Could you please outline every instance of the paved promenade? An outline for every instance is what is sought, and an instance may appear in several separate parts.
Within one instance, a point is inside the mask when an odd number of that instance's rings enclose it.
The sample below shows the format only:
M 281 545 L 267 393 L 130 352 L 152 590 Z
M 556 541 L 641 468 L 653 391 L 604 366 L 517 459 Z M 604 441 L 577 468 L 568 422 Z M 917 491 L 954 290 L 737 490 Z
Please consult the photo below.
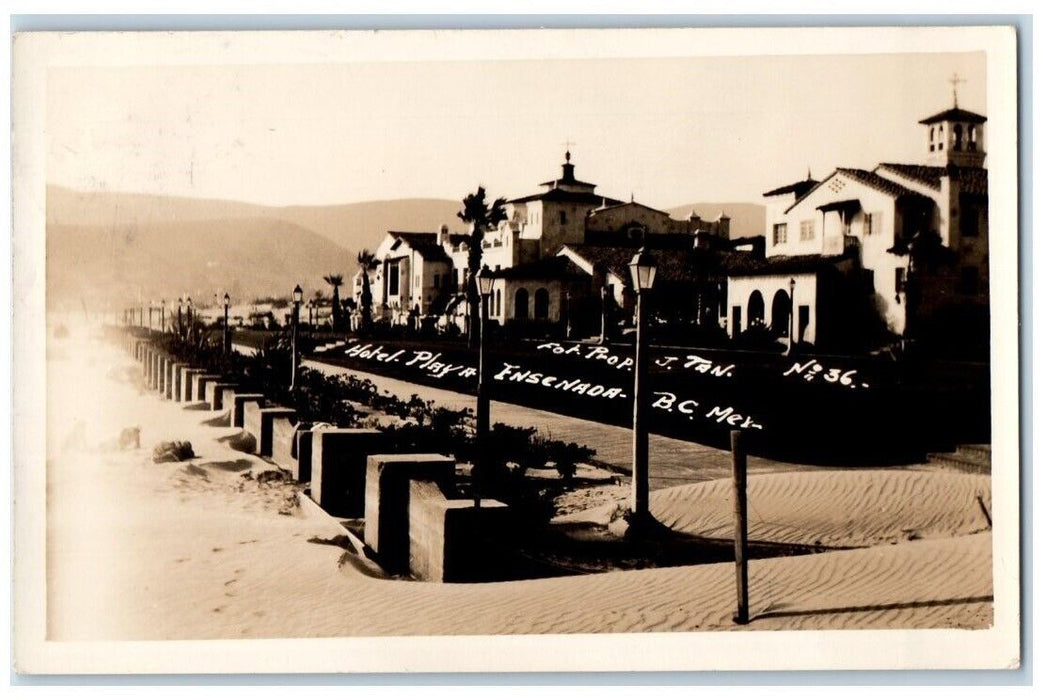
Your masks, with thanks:
M 595 459 L 626 474 L 631 470 L 632 434 L 630 429 L 596 422 L 494 400 L 491 404 L 491 422 L 523 427 L 533 426 L 550 438 L 587 445 L 597 450 Z M 727 451 L 696 443 L 655 435 L 650 435 L 650 488 L 657 489 L 688 483 L 731 477 L 731 454 Z M 330 374 L 352 374 L 370 379 L 381 389 L 406 399 L 413 394 L 451 409 L 475 408 L 475 397 L 333 365 L 315 360 L 305 360 L 302 365 Z M 781 462 L 753 456 L 748 459 L 748 473 L 759 473 L 814 470 L 825 468 Z

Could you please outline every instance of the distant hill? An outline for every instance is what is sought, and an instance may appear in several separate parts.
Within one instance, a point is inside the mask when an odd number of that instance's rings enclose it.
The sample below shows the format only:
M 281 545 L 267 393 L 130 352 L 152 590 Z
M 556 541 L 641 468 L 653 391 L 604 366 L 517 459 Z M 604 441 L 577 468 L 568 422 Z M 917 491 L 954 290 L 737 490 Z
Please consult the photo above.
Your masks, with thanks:
M 84 301 L 121 303 L 188 293 L 200 301 L 228 291 L 237 301 L 285 293 L 300 282 L 310 296 L 317 290 L 330 293 L 321 276 L 332 273 L 343 274 L 347 282 L 355 272 L 357 250 L 375 248 L 388 230 L 434 231 L 444 223 L 454 232 L 467 229 L 456 216 L 460 202 L 440 199 L 405 199 L 337 205 L 272 207 L 235 201 L 113 192 L 81 192 L 50 185 L 46 204 L 49 305 Z M 745 203 L 698 203 L 668 209 L 674 217 L 685 217 L 692 209 L 705 219 L 714 220 L 722 210 L 732 217 L 732 237 L 764 234 L 764 206 Z
M 311 294 L 320 289 L 327 295 L 331 289 L 321 280 L 324 274 L 343 272 L 348 279 L 350 257 L 345 250 L 322 236 L 285 221 L 263 218 L 169 222 L 146 222 L 108 226 L 85 226 L 49 225 L 47 233 L 47 285 L 49 305 L 53 307 L 84 300 L 91 306 L 98 302 L 123 303 L 162 298 L 171 299 L 186 292 L 198 303 L 208 303 L 228 291 L 237 302 L 283 292 L 286 296 L 298 282 Z
M 290 221 L 321 234 L 354 253 L 363 248 L 373 249 L 379 244 L 387 230 L 412 231 L 435 231 L 444 224 L 449 226 L 450 230 L 464 232 L 467 226 L 455 215 L 463 207 L 459 201 L 436 199 L 399 199 L 326 206 L 294 206 L 278 209 L 280 218 Z
M 748 203 L 704 203 L 699 203 L 676 206 L 666 210 L 673 218 L 686 218 L 692 210 L 702 218 L 709 221 L 715 220 L 722 211 L 731 218 L 730 233 L 731 239 L 764 234 L 766 213 L 763 205 Z
M 211 295 L 228 289 L 236 299 L 277 294 L 299 282 L 310 290 L 326 287 L 321 275 L 340 272 L 348 280 L 354 272 L 357 250 L 376 247 L 388 229 L 433 231 L 444 223 L 459 231 L 463 225 L 455 216 L 460 204 L 449 200 L 406 199 L 341 205 L 273 207 L 233 201 L 112 192 L 86 193 L 51 185 L 47 192 L 48 280 L 49 302 L 69 301 L 71 297 L 103 298 L 123 301 L 175 295 L 184 292 Z

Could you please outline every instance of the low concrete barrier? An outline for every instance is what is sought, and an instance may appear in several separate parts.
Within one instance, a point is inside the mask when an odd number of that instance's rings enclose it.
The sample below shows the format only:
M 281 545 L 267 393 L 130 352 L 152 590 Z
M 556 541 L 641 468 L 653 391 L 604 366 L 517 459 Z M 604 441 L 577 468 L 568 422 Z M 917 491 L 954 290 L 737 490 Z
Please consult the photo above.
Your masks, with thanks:
M 272 425 L 274 420 L 278 418 L 287 418 L 296 421 L 296 411 L 290 408 L 278 407 L 261 408 L 256 402 L 247 402 L 244 406 L 243 427 L 244 431 L 252 435 L 256 441 L 255 453 L 261 456 L 272 457 Z
M 271 459 L 277 464 L 292 473 L 297 472 L 296 465 L 297 461 L 293 456 L 295 435 L 297 431 L 297 421 L 288 417 L 276 417 L 272 420 L 271 435 Z
M 463 582 L 487 580 L 496 573 L 496 566 L 513 529 L 512 513 L 504 503 L 490 499 L 483 499 L 480 508 L 475 508 L 472 499 L 446 499 L 439 485 L 432 481 L 412 480 L 409 484 L 408 515 L 408 560 L 409 572 L 418 579 L 439 582 Z
M 169 367 L 171 360 L 169 356 L 164 353 L 160 355 L 158 363 L 158 370 L 157 389 L 162 397 L 166 396 L 169 377 Z
M 206 387 L 208 383 L 220 381 L 223 379 L 220 375 L 205 373 L 194 376 L 193 402 L 202 402 L 206 401 Z
M 386 435 L 377 430 L 367 429 L 349 429 L 322 427 L 311 430 L 311 471 L 310 478 L 312 499 L 329 513 L 347 517 L 362 517 L 365 513 L 367 466 L 367 456 L 388 451 Z
M 455 472 L 455 459 L 435 454 L 370 454 L 367 461 L 365 489 L 365 521 L 364 538 L 367 545 L 377 554 L 382 565 L 390 571 L 405 572 L 409 570 L 410 547 L 409 516 L 410 480 L 434 481 L 444 492 L 452 489 Z
M 246 407 L 251 404 L 257 404 L 258 409 L 264 407 L 265 403 L 265 398 L 263 394 L 255 393 L 233 393 L 230 405 L 232 410 L 231 415 L 231 426 L 236 427 L 244 427 L 244 419 Z
M 206 401 L 209 403 L 212 410 L 220 410 L 224 407 L 223 400 L 223 394 L 226 389 L 233 389 L 236 385 L 232 383 L 218 380 L 220 381 L 207 382 L 204 396 Z
M 155 389 L 156 385 L 156 373 L 157 375 L 156 365 L 158 357 L 155 348 L 149 346 L 147 349 L 145 363 L 146 385 L 149 390 Z
M 187 365 L 181 362 L 171 362 L 169 369 L 169 374 L 167 386 L 166 398 L 176 401 L 180 399 L 180 385 L 181 369 Z
M 295 480 L 301 483 L 305 483 L 310 482 L 312 477 L 313 441 L 313 432 L 311 428 L 306 430 L 298 430 L 296 433 L 295 456 L 293 471 L 293 476 Z
M 181 370 L 181 389 L 180 402 L 190 402 L 194 400 L 193 389 L 195 375 L 205 374 L 205 370 L 200 368 L 186 367 Z

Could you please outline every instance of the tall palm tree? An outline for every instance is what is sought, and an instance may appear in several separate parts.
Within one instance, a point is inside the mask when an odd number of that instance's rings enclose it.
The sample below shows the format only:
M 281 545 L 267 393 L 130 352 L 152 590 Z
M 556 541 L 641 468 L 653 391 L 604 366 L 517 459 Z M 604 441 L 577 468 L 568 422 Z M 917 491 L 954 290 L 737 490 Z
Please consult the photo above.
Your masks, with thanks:
M 462 201 L 464 209 L 456 215 L 464 222 L 470 224 L 472 228 L 468 244 L 468 262 L 469 278 L 466 291 L 467 295 L 469 320 L 468 329 L 469 343 L 473 348 L 478 342 L 479 306 L 479 295 L 476 276 L 481 266 L 482 246 L 485 232 L 494 230 L 500 222 L 506 220 L 505 198 L 497 198 L 491 205 L 487 204 L 485 187 L 479 185 L 475 193 L 467 195 Z
M 359 303 L 361 316 L 361 324 L 363 328 L 367 327 L 371 322 L 372 296 L 369 277 L 369 270 L 375 259 L 374 255 L 368 249 L 364 249 L 358 252 L 357 260 L 362 274 L 362 286 Z
M 343 274 L 330 274 L 323 277 L 324 281 L 333 287 L 332 300 L 332 325 L 334 330 L 339 330 L 341 327 L 341 313 L 339 292 L 339 288 L 343 283 Z

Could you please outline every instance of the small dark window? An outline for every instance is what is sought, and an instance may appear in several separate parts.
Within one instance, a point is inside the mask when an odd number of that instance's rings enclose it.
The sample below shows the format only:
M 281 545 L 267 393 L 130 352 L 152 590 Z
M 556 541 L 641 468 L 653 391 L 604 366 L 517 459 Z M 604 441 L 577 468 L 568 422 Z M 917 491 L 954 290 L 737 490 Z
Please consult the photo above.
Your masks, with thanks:
M 874 214 L 868 212 L 864 214 L 863 223 L 863 235 L 868 237 L 874 234 L 874 225 L 878 225 L 876 221 L 874 221 Z
M 906 267 L 895 267 L 895 290 L 896 294 L 904 293 L 906 289 Z
M 565 224 L 567 223 L 567 219 L 566 212 L 563 210 L 559 212 L 559 216 L 560 224 L 564 225 Z

